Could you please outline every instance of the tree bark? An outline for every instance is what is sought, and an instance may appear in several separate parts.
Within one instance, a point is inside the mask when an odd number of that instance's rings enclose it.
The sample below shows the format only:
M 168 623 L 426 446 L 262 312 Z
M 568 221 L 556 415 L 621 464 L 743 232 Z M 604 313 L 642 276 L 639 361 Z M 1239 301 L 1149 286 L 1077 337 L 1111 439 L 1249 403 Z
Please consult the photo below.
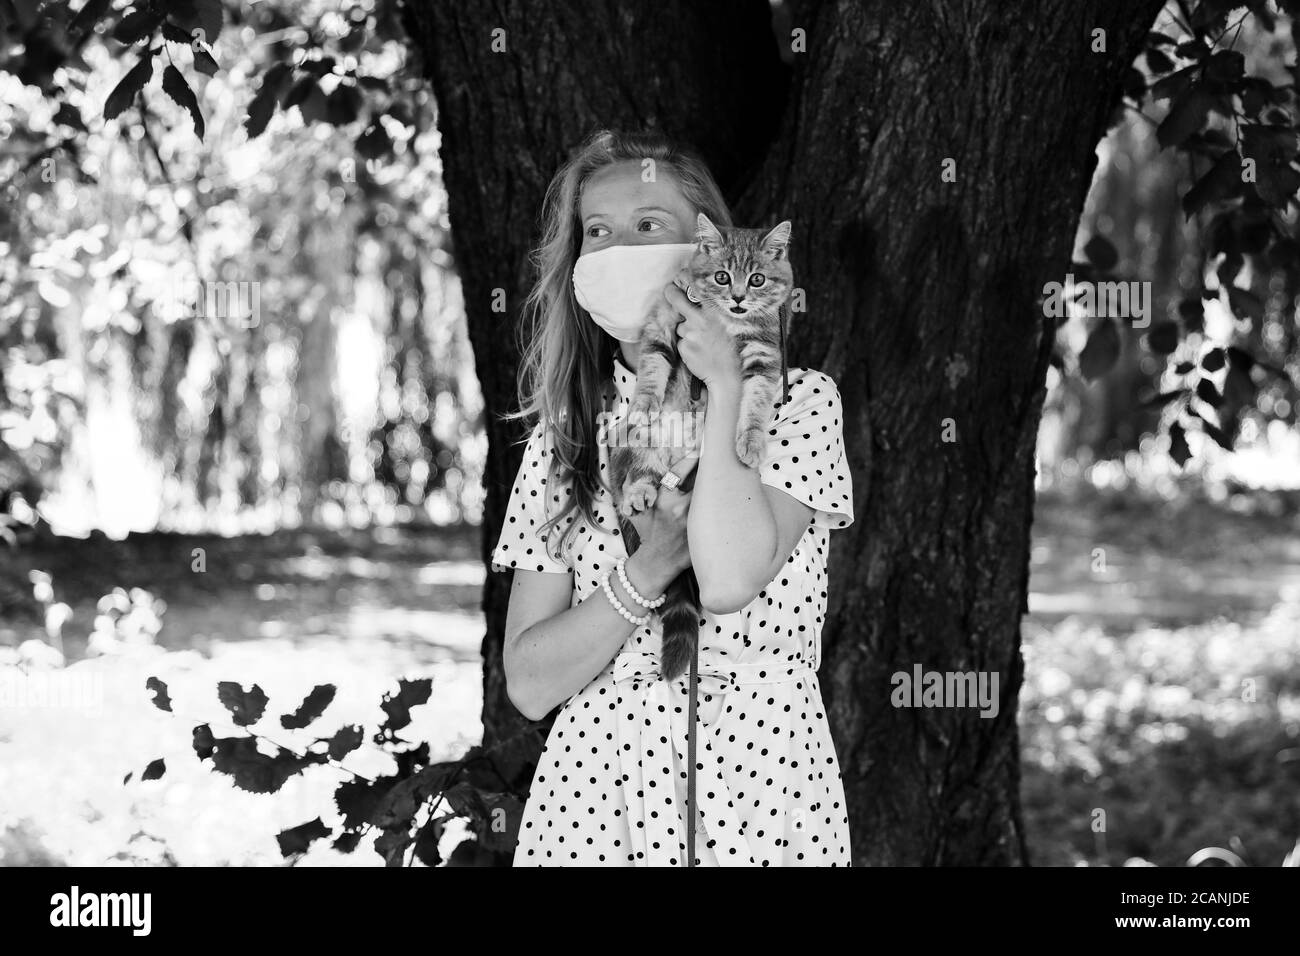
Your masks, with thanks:
M 1044 281 L 1063 279 L 1101 136 L 1119 100 L 1120 82 L 1158 11 L 1161 0 L 1044 0 L 1030 16 L 1017 4 L 792 3 L 788 23 L 805 45 L 788 76 L 774 48 L 768 3 L 547 4 L 544 11 L 509 2 L 490 12 L 457 1 L 408 6 L 408 26 L 438 97 L 446 181 L 471 334 L 488 409 L 511 407 L 518 359 L 513 337 L 502 333 L 529 282 L 526 263 L 546 182 L 569 148 L 594 126 L 657 123 L 703 149 L 745 225 L 795 220 L 792 258 L 808 309 L 791 323 L 791 362 L 823 369 L 839 383 L 855 487 L 856 523 L 832 535 L 830 600 L 823 638 L 822 684 L 844 776 L 856 862 L 860 864 L 1015 864 L 1027 861 L 1019 810 L 1016 706 L 1021 677 L 1019 620 L 1026 607 L 1035 446 L 1052 335 L 1038 301 Z M 917 665 L 936 671 L 987 671 L 999 675 L 1000 712 L 985 720 L 972 709 L 902 709 L 891 706 L 891 675 Z M 490 741 L 518 719 L 505 698 L 499 662 L 508 586 L 504 575 L 488 575 L 484 728 Z M 520 453 L 504 442 L 518 434 L 491 423 L 483 556 L 495 540 Z M 512 307 L 506 318 L 490 312 L 492 289 L 506 288 Z M 505 29 L 508 53 L 491 53 L 491 30 Z M 941 177 L 946 159 L 955 161 L 956 182 Z M 1097 29 L 1105 31 L 1105 52 L 1093 52 Z

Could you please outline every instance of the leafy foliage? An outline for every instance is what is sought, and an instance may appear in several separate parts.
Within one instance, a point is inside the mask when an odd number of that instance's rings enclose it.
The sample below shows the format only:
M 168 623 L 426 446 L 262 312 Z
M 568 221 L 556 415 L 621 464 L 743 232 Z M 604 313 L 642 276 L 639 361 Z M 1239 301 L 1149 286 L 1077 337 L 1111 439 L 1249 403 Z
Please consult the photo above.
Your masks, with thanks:
M 336 832 L 320 817 L 276 834 L 280 852 L 287 858 L 298 858 L 317 840 L 332 838 L 333 849 L 350 854 L 368 834 L 375 837 L 373 845 L 389 867 L 419 861 L 425 865 L 501 863 L 514 851 L 524 798 L 516 788 L 529 778 L 542 733 L 536 724 L 488 748 L 474 747 L 461 759 L 431 764 L 427 744 L 411 745 L 396 733 L 411 723 L 411 709 L 428 703 L 433 692 L 431 679 L 399 680 L 396 693 L 385 693 L 380 705 L 386 716 L 370 739 L 392 757 L 396 772 L 371 779 L 352 772 L 340 761 L 361 746 L 366 732 L 358 726 L 343 727 L 330 738 L 317 738 L 295 751 L 251 730 L 238 736 L 215 737 L 207 723 L 193 728 L 193 749 L 199 761 L 211 761 L 213 770 L 230 778 L 235 786 L 251 793 L 274 794 L 291 778 L 313 767 L 329 764 L 349 775 L 334 791 L 335 810 L 341 821 Z M 260 722 L 270 701 L 257 685 L 246 691 L 234 682 L 221 682 L 217 695 L 237 726 L 247 728 Z M 319 684 L 293 713 L 280 717 L 284 730 L 305 730 L 334 699 L 335 686 Z M 450 821 L 465 820 L 471 834 L 445 862 L 438 847 Z M 167 686 L 154 676 L 145 683 L 158 709 L 171 712 Z M 163 760 L 155 760 L 147 767 L 142 779 L 158 779 L 166 772 Z
M 343 8 L 316 0 L 240 5 L 211 0 L 90 0 L 70 3 L 0 3 L 0 81 L 27 83 L 22 102 L 0 108 L 0 119 L 14 130 L 0 151 L 0 245 L 0 351 L 15 372 L 0 379 L 0 515 L 16 496 L 35 507 L 85 413 L 78 381 L 105 374 L 121 350 L 130 364 L 133 408 L 146 452 L 206 507 L 222 501 L 222 479 L 237 474 L 239 507 L 269 502 L 307 510 L 356 493 L 363 482 L 367 507 L 419 507 L 438 491 L 460 496 L 476 456 L 448 437 L 478 429 L 476 404 L 458 380 L 469 367 L 468 343 L 438 343 L 443 275 L 451 266 L 438 166 L 416 152 L 417 137 L 430 143 L 434 104 L 424 81 L 409 69 L 396 0 L 370 0 Z M 370 289 L 362 269 L 375 272 L 392 311 L 388 372 L 381 376 L 374 421 L 344 422 L 342 401 L 318 401 L 309 384 L 337 376 L 330 352 L 313 346 L 309 311 L 361 308 L 356 302 L 318 302 L 320 288 L 342 281 L 341 295 Z M 267 309 L 262 327 L 246 331 L 197 318 L 171 316 L 155 276 L 214 281 L 234 276 L 262 284 L 264 296 L 295 305 Z M 287 412 L 262 400 L 273 393 L 314 409 L 321 427 L 279 430 Z M 265 167 L 266 148 L 226 150 L 241 124 L 249 138 L 275 136 L 274 166 L 247 173 L 249 159 Z M 80 348 L 72 348 L 57 313 L 77 306 L 98 313 L 79 322 Z M 69 354 L 98 355 L 107 348 L 115 357 L 101 365 L 77 359 L 69 375 L 60 366 Z M 49 423 L 14 441 L 8 421 Z M 123 161 L 138 165 L 139 177 L 102 176 Z M 269 428 L 290 448 L 263 448 L 259 436 Z M 322 236 L 347 238 L 343 264 Z M 207 373 L 200 357 L 212 349 L 220 365 Z M 285 344 L 298 353 L 287 365 L 274 354 Z M 260 467 L 271 459 L 290 463 L 286 472 Z M 363 264 L 371 238 L 382 256 Z M 313 137 L 317 123 L 342 135 Z M 105 218 L 105 204 L 124 212 Z
M 1300 100 L 1297 96 L 1296 38 L 1300 35 L 1300 1 L 1233 3 L 1222 0 L 1178 1 L 1167 6 L 1124 82 L 1125 104 L 1115 118 L 1146 123 L 1159 149 L 1178 156 L 1188 175 L 1179 191 L 1188 248 L 1176 279 L 1182 287 L 1165 299 L 1159 282 L 1150 297 L 1150 326 L 1128 335 L 1113 313 L 1097 312 L 1077 361 L 1080 374 L 1089 383 L 1120 370 L 1122 384 L 1136 366 L 1152 381 L 1139 407 L 1157 411 L 1171 458 L 1182 467 L 1210 442 L 1228 451 L 1235 447 L 1247 419 L 1262 427 L 1272 418 L 1295 424 L 1300 391 L 1294 372 L 1300 344 L 1294 304 L 1300 292 L 1300 200 Z M 1073 262 L 1072 272 L 1093 283 L 1135 282 L 1144 277 L 1123 271 L 1150 262 L 1140 236 L 1096 232 L 1082 246 L 1084 262 Z M 1127 240 L 1127 255 L 1119 255 L 1110 238 Z M 1278 53 L 1289 48 L 1290 66 Z M 1231 349 L 1239 362 L 1224 361 Z M 1207 327 L 1207 308 L 1215 320 Z

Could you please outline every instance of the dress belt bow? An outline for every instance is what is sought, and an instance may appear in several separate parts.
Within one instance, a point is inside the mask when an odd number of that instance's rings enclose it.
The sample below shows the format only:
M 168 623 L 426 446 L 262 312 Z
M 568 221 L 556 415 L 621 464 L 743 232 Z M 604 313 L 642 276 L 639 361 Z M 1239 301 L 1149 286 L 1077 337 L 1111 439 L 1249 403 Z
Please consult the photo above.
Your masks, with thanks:
M 688 744 L 688 679 L 685 674 L 670 682 L 662 679 L 658 654 L 646 652 L 621 652 L 614 661 L 613 677 L 619 698 L 617 736 L 621 758 L 632 848 L 637 864 L 685 867 L 686 779 Z M 722 866 L 757 866 L 743 832 L 724 777 L 722 758 L 711 744 L 712 731 L 701 722 L 697 729 L 696 795 L 702 830 L 696 830 Z M 739 687 L 736 672 L 700 655 L 697 686 L 700 701 L 711 701 L 714 696 L 723 696 Z M 721 713 L 722 700 L 714 713 Z

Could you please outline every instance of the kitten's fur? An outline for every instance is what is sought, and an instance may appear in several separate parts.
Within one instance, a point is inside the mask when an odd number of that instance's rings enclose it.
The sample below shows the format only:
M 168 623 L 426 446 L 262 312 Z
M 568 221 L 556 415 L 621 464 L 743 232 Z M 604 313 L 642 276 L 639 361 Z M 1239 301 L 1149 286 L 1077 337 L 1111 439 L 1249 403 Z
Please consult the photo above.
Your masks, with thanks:
M 697 251 L 676 281 L 692 299 L 722 320 L 740 355 L 742 370 L 742 392 L 735 439 L 736 456 L 750 468 L 760 467 L 776 399 L 782 391 L 781 310 L 793 287 L 787 252 L 792 223 L 784 221 L 771 230 L 718 228 L 702 213 L 697 219 Z M 663 474 L 698 448 L 705 403 L 691 396 L 696 381 L 678 356 L 676 329 L 680 316 L 665 300 L 659 301 L 641 333 L 636 390 L 628 410 L 628 443 L 611 449 L 611 478 L 619 514 L 625 518 L 654 506 Z M 661 672 L 669 680 L 686 670 L 698 638 L 700 606 L 694 570 L 688 568 L 668 587 L 668 599 L 659 610 L 663 633 Z M 629 521 L 623 523 L 631 554 L 638 542 Z M 685 491 L 693 486 L 694 471 L 679 487 Z M 670 423 L 697 422 L 696 428 L 675 428 Z

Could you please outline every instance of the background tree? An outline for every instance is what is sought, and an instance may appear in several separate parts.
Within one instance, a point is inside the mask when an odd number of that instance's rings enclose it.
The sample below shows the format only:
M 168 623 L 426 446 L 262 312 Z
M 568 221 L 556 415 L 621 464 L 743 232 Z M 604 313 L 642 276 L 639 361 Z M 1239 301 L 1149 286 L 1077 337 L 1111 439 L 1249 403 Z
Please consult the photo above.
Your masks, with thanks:
M 433 87 L 455 251 L 489 434 L 482 557 L 494 543 L 518 460 L 520 430 L 495 416 L 513 405 L 518 362 L 516 330 L 544 188 L 568 150 L 595 126 L 657 126 L 702 150 L 744 224 L 794 218 L 794 261 L 809 309 L 791 329 L 793 362 L 822 368 L 840 383 L 858 522 L 835 536 L 821 680 L 843 767 L 857 861 L 878 864 L 1018 864 L 1027 858 L 1019 810 L 1016 705 L 1021 672 L 1019 621 L 1026 604 L 1035 447 L 1049 365 L 1093 380 L 1123 360 L 1123 401 L 1147 373 L 1171 455 L 1181 466 L 1207 441 L 1231 449 L 1243 424 L 1262 414 L 1294 417 L 1296 330 L 1296 68 L 1279 62 L 1294 46 L 1296 0 L 1233 2 L 1047 0 L 1037 8 L 720 0 L 608 6 L 561 0 L 544 5 L 374 2 L 296 29 L 304 4 L 244 11 L 211 0 L 78 6 L 0 0 L 7 38 L 22 40 L 10 71 L 61 103 L 51 128 L 30 136 L 26 170 L 48 149 L 76 149 L 82 131 L 63 107 L 76 91 L 60 78 L 94 35 L 130 67 L 104 103 L 107 117 L 139 108 L 146 137 L 153 75 L 202 140 L 210 118 L 192 91 L 215 66 L 204 42 L 234 24 L 254 26 L 266 38 L 244 126 L 256 138 L 280 110 L 346 130 L 361 160 L 397 154 L 390 133 L 415 124 L 402 67 L 368 70 L 384 42 L 402 44 Z M 1188 165 L 1179 203 L 1194 227 L 1177 269 L 1172 235 L 1138 274 L 1178 275 L 1178 289 L 1160 292 L 1168 308 L 1143 335 L 1109 316 L 1070 326 L 1049 316 L 1042 302 L 1045 282 L 1117 276 L 1132 250 L 1115 222 L 1072 249 L 1103 135 L 1134 109 L 1149 109 L 1157 145 Z M 890 705 L 891 675 L 917 664 L 934 671 L 997 671 L 1002 699 L 994 720 L 967 710 L 900 710 Z M 485 744 L 521 738 L 499 660 L 509 581 L 490 572 L 485 593 Z M 199 484 L 226 442 L 249 371 L 219 362 L 198 459 Z M 307 429 L 300 479 L 316 491 L 334 475 L 330 418 Z M 381 228 L 417 205 L 359 176 L 377 200 L 360 228 Z M 386 235 L 395 247 L 385 274 L 414 302 L 422 286 L 394 278 L 419 257 L 421 243 Z M 394 353 L 407 381 L 428 383 L 428 369 L 409 357 L 429 351 L 410 330 Z M 500 774 L 525 787 L 535 752 L 515 748 Z M 177 325 L 165 350 L 168 368 L 186 359 L 194 339 Z M 307 255 L 331 277 L 348 264 L 329 245 Z M 8 323 L 0 332 L 27 345 L 43 340 L 37 324 Z M 329 363 L 329 334 L 300 351 L 315 366 Z M 1221 342 L 1207 334 L 1207 309 L 1233 319 Z M 418 411 L 385 434 L 420 434 Z M 332 184 L 333 170 L 314 169 L 303 180 Z M 1063 342 L 1087 340 L 1078 357 Z

